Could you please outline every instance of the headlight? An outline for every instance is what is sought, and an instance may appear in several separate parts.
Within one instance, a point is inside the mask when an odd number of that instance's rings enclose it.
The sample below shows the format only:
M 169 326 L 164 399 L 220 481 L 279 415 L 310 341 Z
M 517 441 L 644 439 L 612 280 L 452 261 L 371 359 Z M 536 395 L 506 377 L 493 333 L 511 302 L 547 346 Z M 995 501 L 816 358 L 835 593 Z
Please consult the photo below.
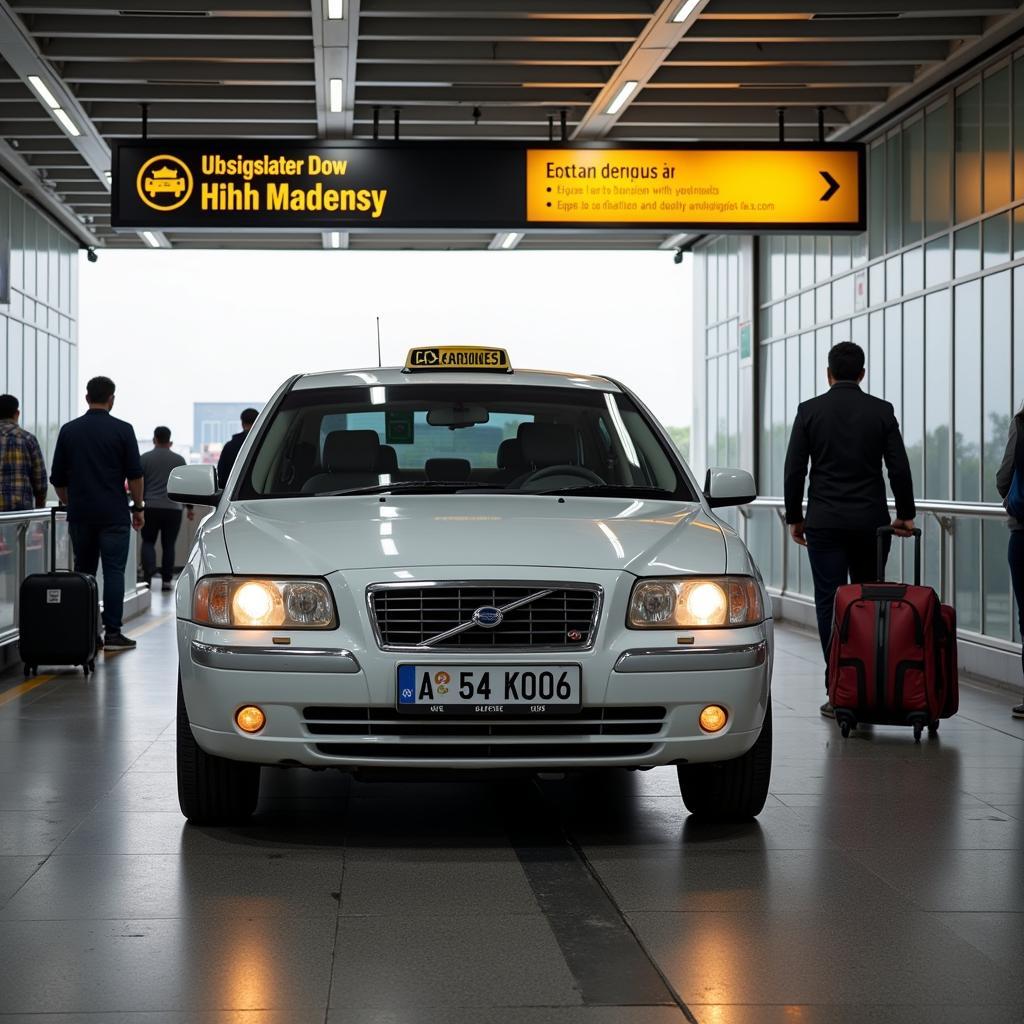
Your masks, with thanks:
M 199 623 L 228 628 L 262 628 L 329 629 L 336 625 L 333 599 L 326 583 L 318 580 L 279 580 L 238 577 L 207 577 L 198 582 L 193 597 L 193 620 Z
M 716 578 L 652 579 L 638 581 L 634 587 L 629 606 L 628 627 L 639 629 L 670 629 L 712 627 L 731 627 L 755 624 L 764 619 L 759 587 L 750 577 L 721 577 Z

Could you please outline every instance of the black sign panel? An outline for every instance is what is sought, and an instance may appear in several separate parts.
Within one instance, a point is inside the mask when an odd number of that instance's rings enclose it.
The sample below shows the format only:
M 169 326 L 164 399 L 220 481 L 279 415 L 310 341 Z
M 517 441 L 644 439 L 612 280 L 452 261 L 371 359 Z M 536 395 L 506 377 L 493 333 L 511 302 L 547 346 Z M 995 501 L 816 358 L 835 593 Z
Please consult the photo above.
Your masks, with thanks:
M 517 143 L 410 143 L 355 140 L 340 142 L 148 140 L 118 143 L 114 152 L 112 226 L 122 229 L 253 230 L 558 230 L 567 228 L 744 231 L 860 231 L 865 221 L 864 148 L 858 145 L 761 146 L 753 144 L 682 145 L 670 146 L 604 143 L 523 146 Z

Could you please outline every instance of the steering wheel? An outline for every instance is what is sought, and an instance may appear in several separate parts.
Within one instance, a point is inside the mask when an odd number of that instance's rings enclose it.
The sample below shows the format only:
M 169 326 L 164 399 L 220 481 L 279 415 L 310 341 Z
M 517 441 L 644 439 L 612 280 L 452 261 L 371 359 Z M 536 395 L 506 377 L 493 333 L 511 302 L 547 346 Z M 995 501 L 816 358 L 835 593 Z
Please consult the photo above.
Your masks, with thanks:
M 578 480 L 583 480 L 591 484 L 602 485 L 607 482 L 597 474 L 586 467 L 568 464 L 561 464 L 547 467 L 534 471 L 518 484 L 521 489 L 526 489 L 536 484 L 555 477 L 568 477 Z

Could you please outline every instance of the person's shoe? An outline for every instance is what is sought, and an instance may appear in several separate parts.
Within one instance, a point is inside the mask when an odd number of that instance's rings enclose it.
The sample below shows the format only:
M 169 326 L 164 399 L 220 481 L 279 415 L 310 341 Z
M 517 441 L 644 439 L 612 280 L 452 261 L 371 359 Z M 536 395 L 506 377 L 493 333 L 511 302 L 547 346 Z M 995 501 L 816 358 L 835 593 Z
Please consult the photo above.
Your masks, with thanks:
M 162 586 L 161 588 L 162 592 L 171 592 L 174 588 L 173 584 L 171 580 L 166 579 L 162 581 Z
M 97 651 L 102 650 L 104 646 L 104 638 L 102 634 L 97 634 L 96 645 Z
M 826 701 L 820 708 L 820 712 L 823 717 L 834 719 L 835 717 L 835 712 L 833 707 L 830 702 Z
M 1024 703 L 1016 705 L 1017 706 L 1013 707 L 1011 713 L 1014 718 L 1024 719 Z
M 136 648 L 138 642 L 124 635 L 120 630 L 116 632 L 107 632 L 104 639 L 103 648 L 107 651 L 128 650 Z

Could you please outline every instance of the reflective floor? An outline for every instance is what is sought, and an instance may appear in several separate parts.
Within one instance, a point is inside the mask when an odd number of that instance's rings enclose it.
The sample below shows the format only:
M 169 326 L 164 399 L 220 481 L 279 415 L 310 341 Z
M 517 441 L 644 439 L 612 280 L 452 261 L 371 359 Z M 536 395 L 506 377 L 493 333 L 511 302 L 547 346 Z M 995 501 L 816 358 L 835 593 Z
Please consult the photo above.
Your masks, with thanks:
M 943 723 L 938 738 L 915 747 L 909 731 L 877 728 L 844 740 L 817 713 L 821 693 L 820 655 L 808 634 L 781 630 L 775 682 L 775 760 L 770 801 L 758 823 L 741 827 L 697 827 L 687 820 L 671 770 L 604 775 L 574 782 L 443 785 L 361 784 L 333 772 L 265 771 L 265 799 L 250 827 L 218 830 L 187 827 L 177 809 L 174 772 L 175 667 L 169 600 L 156 594 L 151 618 L 133 624 L 139 650 L 103 658 L 93 680 L 68 672 L 26 689 L 19 675 L 0 680 L 0 1024 L 228 1022 L 367 1024 L 671 1024 L 779 1024 L 786 1022 L 999 1024 L 1024 1021 L 1024 727 L 1008 716 L 1009 696 L 967 686 L 959 718 Z

